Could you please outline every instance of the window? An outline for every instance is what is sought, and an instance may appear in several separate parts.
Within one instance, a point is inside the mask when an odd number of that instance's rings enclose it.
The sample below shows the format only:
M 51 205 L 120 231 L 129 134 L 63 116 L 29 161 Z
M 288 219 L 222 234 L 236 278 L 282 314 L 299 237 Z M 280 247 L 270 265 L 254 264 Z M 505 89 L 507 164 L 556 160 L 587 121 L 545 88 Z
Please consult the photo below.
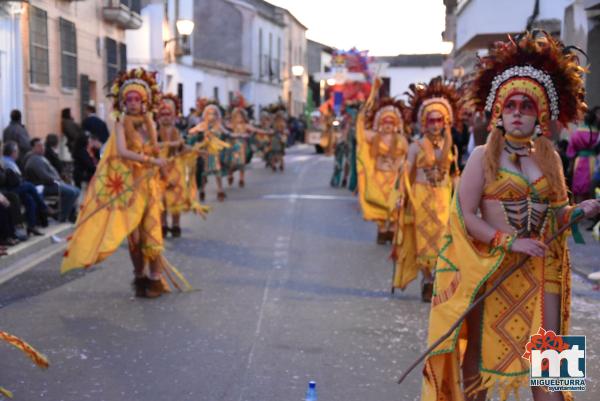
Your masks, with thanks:
M 119 43 L 119 61 L 120 71 L 126 71 L 127 69 L 127 45 L 123 43 Z
M 277 58 L 275 64 L 275 72 L 276 80 L 279 81 L 281 80 L 280 67 L 282 61 L 281 58 L 281 39 L 279 36 L 277 39 Z
M 273 44 L 273 37 L 272 33 L 269 33 L 269 38 L 268 59 L 268 72 L 269 80 L 271 81 L 274 77 L 274 73 L 272 63 L 273 65 L 273 58 L 272 60 L 273 54 L 272 50 Z
M 182 83 L 178 83 L 177 86 L 177 95 L 180 100 L 182 100 L 184 95 L 184 87 Z
M 234 98 L 234 93 L 233 91 L 229 91 L 228 94 L 228 103 L 230 106 L 233 102 Z
M 30 48 L 30 83 L 37 84 L 49 85 L 49 62 L 48 41 L 47 12 L 31 5 L 30 9 L 29 20 Z
M 117 46 L 117 42 L 107 36 L 105 39 L 106 57 L 107 82 L 111 84 L 116 77 L 119 70 L 118 59 Z
M 219 103 L 220 103 L 219 94 L 219 88 L 215 86 L 213 89 L 213 96 L 214 100 L 215 100 Z
M 259 60 L 258 64 L 259 68 L 259 77 L 263 78 L 264 73 L 263 72 L 263 46 L 262 42 L 263 34 L 262 29 L 259 29 L 259 36 L 258 40 L 259 50 Z
M 201 98 L 202 96 L 202 83 L 200 82 L 196 82 L 196 98 Z
M 61 50 L 61 84 L 63 88 L 77 88 L 77 53 L 76 30 L 74 23 L 71 22 L 62 18 L 59 18 Z

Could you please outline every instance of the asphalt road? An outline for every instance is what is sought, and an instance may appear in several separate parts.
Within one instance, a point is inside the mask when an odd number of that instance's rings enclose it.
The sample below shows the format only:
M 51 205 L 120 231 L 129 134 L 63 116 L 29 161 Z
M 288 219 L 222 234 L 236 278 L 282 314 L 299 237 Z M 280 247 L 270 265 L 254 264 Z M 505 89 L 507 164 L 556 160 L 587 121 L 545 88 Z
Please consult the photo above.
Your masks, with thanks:
M 399 387 L 394 381 L 425 346 L 428 306 L 420 301 L 416 283 L 405 292 L 390 296 L 389 287 L 393 268 L 388 259 L 389 248 L 375 245 L 376 226 L 362 221 L 356 201 L 347 190 L 328 188 L 333 160 L 314 155 L 311 148 L 294 148 L 288 155 L 286 172 L 275 174 L 258 163 L 253 164 L 244 189 L 230 188 L 226 202 L 216 204 L 214 186 L 209 189 L 208 200 L 215 208 L 206 221 L 194 216 L 183 217 L 183 238 L 167 241 L 166 257 L 184 273 L 198 291 L 165 296 L 156 300 L 133 299 L 130 287 L 131 267 L 125 247 L 95 269 L 61 277 L 58 272 L 61 256 L 55 256 L 0 286 L 0 328 L 26 338 L 50 358 L 51 368 L 41 372 L 17 352 L 0 343 L 0 384 L 14 391 L 16 400 L 84 401 L 303 401 L 308 380 L 316 380 L 320 401 L 383 401 L 418 400 L 422 381 L 419 368 Z M 598 400 L 600 363 L 595 333 L 600 330 L 600 301 L 588 282 L 575 278 L 572 334 L 588 334 L 588 392 L 578 395 L 577 400 Z M 600 245 L 590 244 L 580 252 L 586 253 L 581 269 L 593 269 Z

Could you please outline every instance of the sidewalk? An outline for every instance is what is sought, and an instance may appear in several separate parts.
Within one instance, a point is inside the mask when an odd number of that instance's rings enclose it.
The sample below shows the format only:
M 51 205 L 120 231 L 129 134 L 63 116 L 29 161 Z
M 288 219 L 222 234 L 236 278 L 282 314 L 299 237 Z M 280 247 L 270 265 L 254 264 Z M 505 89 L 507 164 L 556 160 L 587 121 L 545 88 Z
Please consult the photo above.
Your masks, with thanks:
M 8 255 L 4 256 L 0 258 L 0 285 L 14 277 L 27 271 L 44 260 L 64 250 L 66 246 L 66 238 L 70 233 L 73 227 L 72 223 L 59 223 L 52 224 L 42 230 L 44 231 L 44 236 L 31 237 L 26 241 L 22 242 L 15 246 L 7 248 Z

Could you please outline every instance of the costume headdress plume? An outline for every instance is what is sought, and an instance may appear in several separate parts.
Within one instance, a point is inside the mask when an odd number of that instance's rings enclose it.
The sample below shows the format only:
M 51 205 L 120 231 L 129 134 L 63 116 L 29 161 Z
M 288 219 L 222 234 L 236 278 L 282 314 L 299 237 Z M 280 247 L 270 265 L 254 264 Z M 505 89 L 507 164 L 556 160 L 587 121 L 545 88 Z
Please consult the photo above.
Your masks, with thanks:
M 150 111 L 154 111 L 160 100 L 160 91 L 156 79 L 156 72 L 148 71 L 142 68 L 136 68 L 131 70 L 121 72 L 114 80 L 111 88 L 111 92 L 109 96 L 113 97 L 113 117 L 118 118 L 120 114 L 125 112 L 125 100 L 127 95 L 132 92 L 138 93 L 142 99 L 144 112 Z
M 493 45 L 487 56 L 480 58 L 477 73 L 473 81 L 472 95 L 477 108 L 491 113 L 490 129 L 494 127 L 501 117 L 504 102 L 514 94 L 526 95 L 536 104 L 539 122 L 543 135 L 550 136 L 550 121 L 559 121 L 563 124 L 578 120 L 586 107 L 584 100 L 584 88 L 582 75 L 586 70 L 579 65 L 577 56 L 571 49 L 545 32 L 535 31 L 512 37 L 506 42 L 498 42 Z
M 435 77 L 427 84 L 423 83 L 413 84 L 409 85 L 409 91 L 405 93 L 409 99 L 409 104 L 412 110 L 412 121 L 417 123 L 424 127 L 428 113 L 432 111 L 439 111 L 443 115 L 447 125 L 452 125 L 457 112 L 458 94 L 457 89 L 453 82 L 444 81 L 441 77 Z
M 398 99 L 387 97 L 379 100 L 372 109 L 367 111 L 366 118 L 366 126 L 376 131 L 380 128 L 381 122 L 385 119 L 392 119 L 394 124 L 402 128 L 402 132 L 406 131 L 406 123 L 403 117 L 407 107 L 403 101 Z

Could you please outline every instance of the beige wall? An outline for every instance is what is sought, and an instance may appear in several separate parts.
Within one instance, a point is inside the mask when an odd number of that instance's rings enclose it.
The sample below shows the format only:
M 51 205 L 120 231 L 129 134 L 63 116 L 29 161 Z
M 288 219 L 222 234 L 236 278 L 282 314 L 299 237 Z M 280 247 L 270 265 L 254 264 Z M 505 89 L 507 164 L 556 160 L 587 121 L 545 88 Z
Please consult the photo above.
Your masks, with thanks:
M 31 136 L 44 137 L 49 133 L 60 133 L 60 114 L 62 109 L 69 107 L 76 122 L 81 122 L 80 109 L 80 74 L 86 74 L 95 84 L 95 91 L 91 88 L 90 97 L 96 105 L 98 110 L 102 110 L 100 102 L 104 103 L 104 116 L 107 120 L 111 110 L 110 103 L 106 98 L 106 76 L 104 42 L 104 37 L 108 36 L 118 42 L 125 42 L 124 31 L 116 25 L 105 22 L 102 15 L 103 1 L 32 0 L 30 4 L 46 11 L 48 15 L 48 33 L 50 86 L 38 86 L 30 84 L 29 29 L 29 7 L 24 11 L 22 25 L 23 29 L 24 87 L 24 105 L 25 123 Z M 61 68 L 60 45 L 59 16 L 76 24 L 77 38 L 78 87 L 74 89 L 61 89 Z M 97 40 L 101 50 L 99 57 L 97 51 Z

